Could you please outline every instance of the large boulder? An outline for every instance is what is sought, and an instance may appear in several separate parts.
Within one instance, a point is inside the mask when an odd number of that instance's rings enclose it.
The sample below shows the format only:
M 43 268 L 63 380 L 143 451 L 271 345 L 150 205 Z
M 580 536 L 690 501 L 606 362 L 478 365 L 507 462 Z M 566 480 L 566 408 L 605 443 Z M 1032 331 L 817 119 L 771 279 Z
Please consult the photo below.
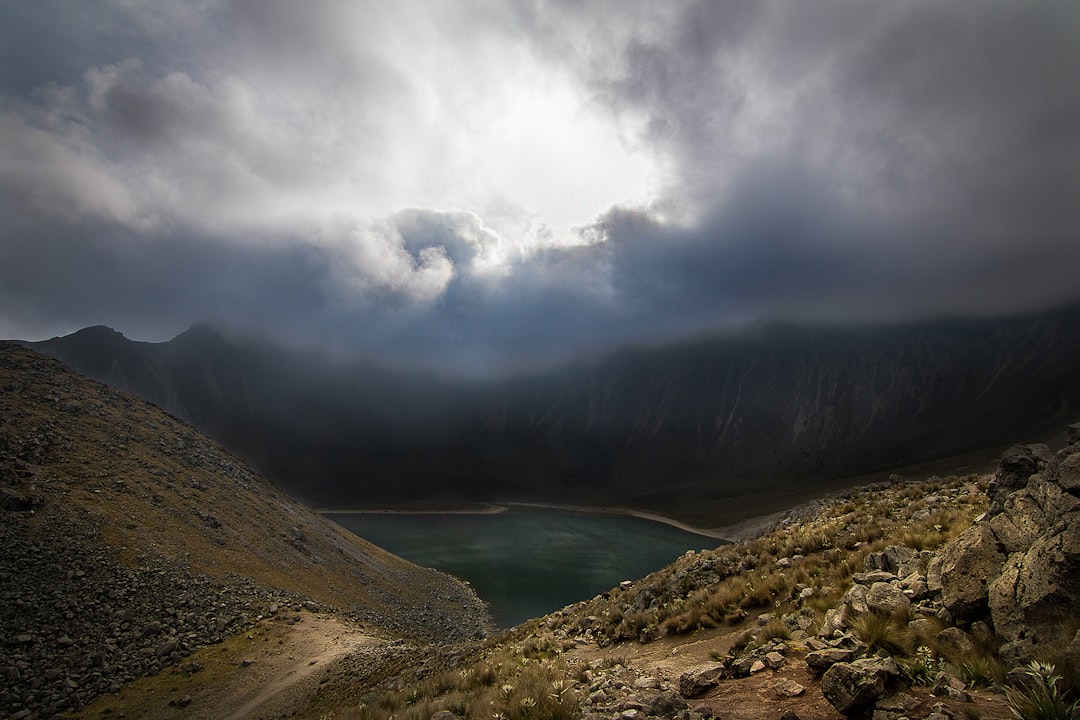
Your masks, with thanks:
M 864 568 L 865 572 L 884 571 L 900 577 L 905 577 L 915 570 L 920 553 L 913 549 L 905 546 L 894 546 L 887 547 L 882 551 L 868 554 L 864 561 Z
M 1057 474 L 1052 470 L 1032 476 L 1025 488 L 1009 495 L 1003 503 L 1003 511 L 989 519 L 989 526 L 1000 549 L 1006 554 L 1026 551 L 1041 536 L 1063 516 L 1080 507 L 1080 499 L 1064 491 L 1060 485 L 1050 479 Z
M 1014 445 L 1003 453 L 998 469 L 988 489 L 993 511 L 998 511 L 1009 494 L 1024 487 L 1030 477 L 1044 467 L 1050 457 L 1049 447 L 1044 444 L 1034 444 L 1030 445 Z
M 717 663 L 709 663 L 689 669 L 681 675 L 679 683 L 680 694 L 685 698 L 693 698 L 703 695 L 718 684 L 724 673 L 724 665 Z
M 993 501 L 987 519 L 966 530 L 941 553 L 940 568 L 931 563 L 926 581 L 932 593 L 940 583 L 941 602 L 956 622 L 966 623 L 989 617 L 1001 642 L 1001 657 L 1011 664 L 1022 664 L 1043 654 L 1047 649 L 1064 650 L 1071 646 L 1067 633 L 1080 613 L 1080 489 L 1080 424 L 1069 427 L 1070 446 L 1054 456 L 1042 445 L 1013 446 L 1004 455 L 992 486 Z
M 1047 648 L 1058 649 L 1072 639 L 1063 635 L 1080 615 L 1080 510 L 1065 515 L 1045 534 L 1037 539 L 1026 552 L 1013 552 L 1000 574 L 989 586 L 989 607 L 995 629 L 1004 642 L 1001 649 L 1002 658 L 1012 664 L 1021 664 L 1033 659 Z
M 1063 490 L 1074 496 L 1080 496 L 1080 452 L 1074 452 L 1065 456 L 1061 462 L 1058 471 L 1058 483 Z
M 834 648 L 829 647 L 821 650 L 810 651 L 805 657 L 805 661 L 811 671 L 817 674 L 823 673 L 837 663 L 852 661 L 855 657 L 855 652 L 851 649 L 838 647 Z
M 883 582 L 874 582 L 866 594 L 865 601 L 870 610 L 883 615 L 894 615 L 910 610 L 911 602 L 901 589 L 895 585 Z
M 940 568 L 941 600 L 946 609 L 958 623 L 983 618 L 988 613 L 988 584 L 998 576 L 1006 558 L 988 525 L 981 523 L 968 528 L 944 549 Z
M 901 674 L 900 668 L 892 658 L 870 657 L 851 662 L 834 664 L 822 677 L 821 686 L 823 695 L 840 713 L 848 715 L 857 713 L 871 706 L 887 694 L 890 687 Z

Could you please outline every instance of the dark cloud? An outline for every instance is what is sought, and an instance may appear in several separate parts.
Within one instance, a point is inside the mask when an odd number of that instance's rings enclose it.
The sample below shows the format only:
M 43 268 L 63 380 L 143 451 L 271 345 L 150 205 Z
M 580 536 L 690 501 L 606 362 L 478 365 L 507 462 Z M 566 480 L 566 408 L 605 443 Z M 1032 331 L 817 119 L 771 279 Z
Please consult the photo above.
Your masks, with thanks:
M 281 2 L 165 3 L 159 16 L 112 3 L 60 13 L 51 4 L 17 4 L 3 11 L 0 86 L 0 332 L 32 338 L 106 322 L 133 336 L 160 339 L 206 318 L 248 327 L 288 340 L 482 372 L 775 319 L 824 323 L 901 322 L 955 314 L 1004 314 L 1075 300 L 1080 269 L 1080 176 L 1080 7 L 1073 2 L 987 3 L 969 2 L 535 2 L 363 7 L 326 0 L 315 5 Z M 624 146 L 653 159 L 660 179 L 653 197 L 610 200 L 568 235 L 528 205 L 562 207 L 545 196 L 588 191 L 596 168 L 541 177 L 529 165 L 505 188 L 491 171 L 549 121 L 543 117 L 506 141 L 504 105 L 536 98 L 514 94 L 531 83 L 565 89 L 572 77 L 594 122 L 603 116 Z M 589 153 L 593 136 L 566 135 L 566 155 Z M 628 171 L 604 171 L 613 184 Z

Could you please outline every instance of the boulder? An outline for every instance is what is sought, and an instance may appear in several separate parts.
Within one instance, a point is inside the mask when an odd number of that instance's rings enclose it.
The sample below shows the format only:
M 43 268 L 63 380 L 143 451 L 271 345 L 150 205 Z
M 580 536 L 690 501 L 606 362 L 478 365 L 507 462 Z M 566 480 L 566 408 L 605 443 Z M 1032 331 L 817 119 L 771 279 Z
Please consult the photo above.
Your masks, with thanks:
M 835 664 L 854 660 L 856 654 L 853 650 L 845 648 L 828 648 L 821 650 L 813 651 L 806 654 L 805 662 L 812 671 L 818 674 L 825 672 Z
M 944 607 L 957 622 L 981 619 L 988 611 L 988 585 L 991 579 L 998 576 L 1005 559 L 990 528 L 983 523 L 970 527 L 945 548 L 940 566 L 941 600 Z
M 1036 475 L 1030 479 L 1027 487 L 1008 496 L 1003 503 L 1003 511 L 990 519 L 989 524 L 999 548 L 1006 554 L 1025 551 L 1063 515 L 1080 508 L 1080 499 L 1063 491 L 1059 485 L 1050 481 L 1043 475 Z
M 841 713 L 847 715 L 857 713 L 873 705 L 886 694 L 890 683 L 900 676 L 900 668 L 892 658 L 871 657 L 858 660 L 848 663 L 836 663 L 822 676 L 821 687 L 824 697 Z
M 899 587 L 885 582 L 875 582 L 867 592 L 865 598 L 868 608 L 872 611 L 889 616 L 910 610 L 911 602 Z
M 1080 511 L 1066 514 L 1048 533 L 1035 541 L 1027 551 L 1014 553 L 989 588 L 989 606 L 995 629 L 1004 642 L 1001 648 L 1002 658 L 1011 664 L 1021 664 L 1035 658 L 1044 648 L 1068 644 L 1071 638 L 1062 636 L 1070 623 L 1080 616 Z
M 688 705 L 684 699 L 674 692 L 668 691 L 664 691 L 652 700 L 649 706 L 649 715 L 660 717 L 673 717 L 681 711 L 688 709 Z
M 867 590 L 866 586 L 855 584 L 842 596 L 837 607 L 841 608 L 845 618 L 851 618 L 870 611 L 866 601 Z
M 680 677 L 679 686 L 680 694 L 685 698 L 699 697 L 718 684 L 724 673 L 724 665 L 717 663 L 709 663 L 686 670 Z
M 975 644 L 970 636 L 959 628 L 950 627 L 942 630 L 937 634 L 936 643 L 941 653 L 951 659 L 961 659 L 971 656 L 976 650 Z
M 833 636 L 837 631 L 841 631 L 847 627 L 842 610 L 838 608 L 830 608 L 825 614 L 821 627 L 819 631 L 819 636 L 827 638 Z
M 895 546 L 890 546 L 879 552 L 867 555 L 864 561 L 864 570 L 868 572 L 877 571 L 884 571 L 893 575 L 902 577 L 908 575 L 912 570 L 919 553 L 913 549 L 905 546 Z
M 941 573 L 942 555 L 938 554 L 931 558 L 927 566 L 926 584 L 929 592 L 938 595 L 942 593 L 943 589 L 943 585 Z
M 805 687 L 797 682 L 788 678 L 782 678 L 773 685 L 774 690 L 779 697 L 796 697 L 802 695 L 805 691 Z
M 1074 496 L 1080 496 L 1080 452 L 1074 452 L 1069 454 L 1062 460 L 1058 469 L 1058 483 L 1064 491 Z

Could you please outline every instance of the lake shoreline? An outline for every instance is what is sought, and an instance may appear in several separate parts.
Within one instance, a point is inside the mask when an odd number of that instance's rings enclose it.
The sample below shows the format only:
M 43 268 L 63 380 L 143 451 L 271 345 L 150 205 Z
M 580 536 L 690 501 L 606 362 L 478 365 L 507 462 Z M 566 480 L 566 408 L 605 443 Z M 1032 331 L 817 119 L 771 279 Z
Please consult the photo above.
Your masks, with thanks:
M 491 515 L 504 513 L 511 508 L 542 509 L 569 512 L 631 517 L 659 523 L 690 533 L 727 542 L 733 542 L 753 534 L 757 529 L 774 523 L 781 512 L 747 518 L 731 525 L 713 528 L 700 528 L 660 514 L 622 507 L 588 506 L 513 501 L 499 503 L 479 504 L 474 507 L 373 508 L 341 507 L 326 507 L 314 509 L 320 515 L 344 514 L 369 515 Z

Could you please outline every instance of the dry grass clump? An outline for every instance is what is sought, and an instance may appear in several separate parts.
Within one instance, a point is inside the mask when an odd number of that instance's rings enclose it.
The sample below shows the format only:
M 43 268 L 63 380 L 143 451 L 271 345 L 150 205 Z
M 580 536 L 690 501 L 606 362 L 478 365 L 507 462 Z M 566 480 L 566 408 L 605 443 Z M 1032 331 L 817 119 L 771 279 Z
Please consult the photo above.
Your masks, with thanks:
M 570 720 L 580 715 L 579 698 L 574 686 L 580 681 L 582 670 L 569 668 L 561 659 L 562 645 L 548 635 L 535 635 L 531 629 L 489 644 L 489 649 L 478 658 L 411 682 L 404 689 L 370 693 L 363 698 L 356 715 L 360 719 L 380 720 L 392 717 L 401 720 L 426 720 L 439 711 L 446 710 L 465 720 Z M 525 640 L 514 641 L 523 635 Z
M 908 619 L 904 617 L 895 615 L 888 615 L 872 611 L 860 615 L 851 622 L 851 630 L 858 638 L 869 646 L 871 650 L 881 649 L 894 655 L 906 656 L 911 654 L 914 648 L 914 638 L 912 633 L 908 628 Z

